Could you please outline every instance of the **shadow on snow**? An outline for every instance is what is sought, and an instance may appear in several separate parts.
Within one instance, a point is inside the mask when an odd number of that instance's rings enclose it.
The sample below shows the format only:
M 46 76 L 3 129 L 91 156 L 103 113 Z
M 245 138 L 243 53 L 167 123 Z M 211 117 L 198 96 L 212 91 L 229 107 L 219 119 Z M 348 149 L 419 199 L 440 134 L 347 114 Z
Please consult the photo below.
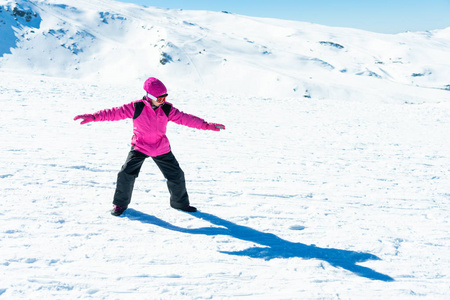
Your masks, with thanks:
M 192 229 L 184 228 L 173 225 L 154 216 L 149 215 L 133 209 L 128 209 L 123 216 L 133 220 L 162 227 L 169 230 L 190 234 L 213 235 L 227 235 L 242 240 L 256 243 L 266 247 L 252 247 L 242 251 L 229 252 L 227 251 L 219 251 L 230 255 L 247 256 L 249 257 L 270 260 L 276 258 L 290 258 L 317 259 L 325 261 L 335 267 L 340 267 L 360 276 L 373 280 L 390 281 L 395 281 L 390 276 L 377 272 L 369 268 L 357 265 L 359 263 L 371 260 L 381 260 L 376 256 L 369 253 L 357 252 L 331 248 L 321 248 L 314 245 L 308 245 L 286 241 L 273 234 L 261 232 L 248 227 L 239 225 L 210 214 L 199 211 L 190 215 L 204 220 L 221 227 L 208 227 Z

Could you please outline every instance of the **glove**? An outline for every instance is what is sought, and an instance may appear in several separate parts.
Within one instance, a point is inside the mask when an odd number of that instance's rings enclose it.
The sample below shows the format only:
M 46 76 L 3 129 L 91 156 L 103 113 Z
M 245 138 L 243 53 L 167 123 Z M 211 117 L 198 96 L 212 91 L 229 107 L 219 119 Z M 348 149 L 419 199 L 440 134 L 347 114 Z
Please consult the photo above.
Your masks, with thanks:
M 79 124 L 81 125 L 91 122 L 95 121 L 95 118 L 93 114 L 85 114 L 81 115 L 78 115 L 74 118 L 74 122 L 75 121 L 79 119 L 83 119 L 83 121 Z
M 225 126 L 221 124 L 213 123 L 205 123 L 207 122 L 203 123 L 202 128 L 204 130 L 209 130 L 216 131 L 225 130 Z

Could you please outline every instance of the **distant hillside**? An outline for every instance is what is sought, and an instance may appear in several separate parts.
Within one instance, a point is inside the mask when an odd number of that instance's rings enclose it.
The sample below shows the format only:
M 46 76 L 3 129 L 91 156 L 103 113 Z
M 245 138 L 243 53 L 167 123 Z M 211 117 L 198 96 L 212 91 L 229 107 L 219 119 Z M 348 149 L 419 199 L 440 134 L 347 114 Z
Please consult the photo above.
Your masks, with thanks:
M 320 98 L 331 96 L 341 88 L 363 90 L 366 85 L 378 90 L 380 80 L 401 85 L 450 90 L 450 28 L 429 32 L 406 33 L 393 35 L 380 34 L 345 28 L 335 28 L 308 23 L 249 17 L 234 14 L 203 11 L 188 11 L 139 6 L 107 0 L 94 1 L 78 0 L 22 1 L 0 0 L 0 65 L 2 69 L 64 77 L 123 82 L 141 81 L 150 75 L 157 76 L 174 85 L 187 89 L 212 89 L 227 93 L 238 93 L 263 96 L 312 97 Z M 346 93 L 341 91 L 337 96 L 342 98 Z

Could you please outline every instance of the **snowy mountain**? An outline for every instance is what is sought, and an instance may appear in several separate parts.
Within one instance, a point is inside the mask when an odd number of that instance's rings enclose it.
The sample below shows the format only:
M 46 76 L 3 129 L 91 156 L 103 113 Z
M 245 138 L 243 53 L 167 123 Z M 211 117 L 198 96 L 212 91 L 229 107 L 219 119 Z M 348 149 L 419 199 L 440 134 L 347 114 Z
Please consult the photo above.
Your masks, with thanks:
M 377 94 L 369 90 L 380 90 L 380 81 L 394 83 L 393 90 L 399 86 L 414 86 L 439 89 L 450 89 L 450 29 L 389 35 L 344 28 L 335 28 L 307 23 L 248 17 L 223 12 L 189 11 L 145 7 L 106 0 L 93 1 L 85 0 L 74 1 L 66 0 L 0 0 L 0 68 L 54 76 L 118 82 L 140 82 L 150 75 L 162 78 L 172 86 L 198 90 L 208 89 L 225 93 L 266 96 L 311 97 L 319 98 L 336 97 L 348 97 L 348 90 Z

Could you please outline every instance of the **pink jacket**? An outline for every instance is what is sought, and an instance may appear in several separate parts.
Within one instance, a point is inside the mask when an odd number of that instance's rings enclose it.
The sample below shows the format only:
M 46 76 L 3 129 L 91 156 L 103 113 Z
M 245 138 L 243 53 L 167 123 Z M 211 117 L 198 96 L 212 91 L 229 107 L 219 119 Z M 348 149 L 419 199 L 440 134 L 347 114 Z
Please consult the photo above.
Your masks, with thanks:
M 137 100 L 123 106 L 99 111 L 94 113 L 95 121 L 116 121 L 134 117 L 135 108 L 134 103 L 139 102 L 144 102 L 145 106 L 139 117 L 133 120 L 133 135 L 131 143 L 136 150 L 153 157 L 165 154 L 171 151 L 169 141 L 166 135 L 166 131 L 168 120 L 179 124 L 198 129 L 202 129 L 202 125 L 206 122 L 202 119 L 192 115 L 184 113 L 172 106 L 168 118 L 162 109 L 163 104 L 155 110 L 151 106 L 150 102 L 143 100 Z M 166 102 L 164 105 L 172 105 Z

